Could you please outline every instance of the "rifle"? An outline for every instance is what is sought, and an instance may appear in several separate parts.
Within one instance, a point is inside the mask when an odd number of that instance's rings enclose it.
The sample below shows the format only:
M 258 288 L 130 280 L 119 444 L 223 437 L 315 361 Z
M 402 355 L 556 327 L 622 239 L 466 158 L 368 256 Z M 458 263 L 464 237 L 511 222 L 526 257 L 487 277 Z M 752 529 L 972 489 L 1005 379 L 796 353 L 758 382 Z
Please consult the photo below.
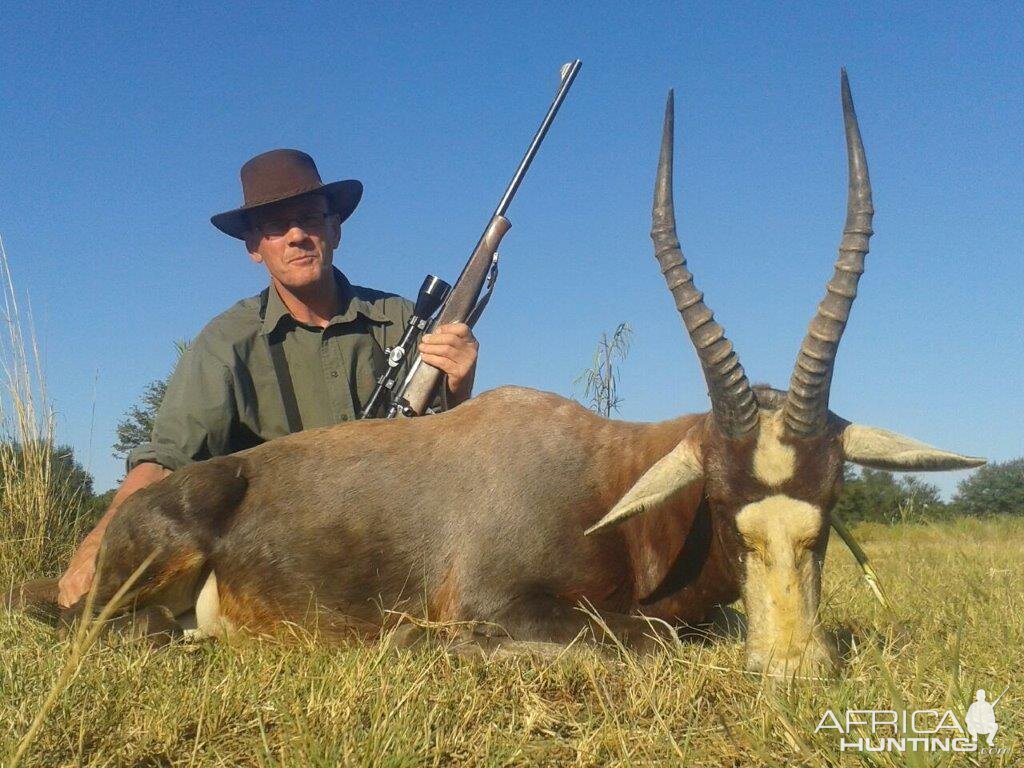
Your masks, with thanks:
M 561 67 L 559 88 L 541 124 L 457 281 L 451 286 L 433 275 L 428 275 L 421 288 L 414 311 L 398 344 L 386 352 L 388 367 L 379 378 L 375 389 L 360 418 L 369 418 L 376 414 L 386 394 L 394 392 L 385 414 L 387 418 L 422 415 L 433 400 L 444 375 L 438 369 L 424 363 L 415 351 L 419 335 L 429 326 L 463 322 L 473 327 L 489 300 L 497 274 L 498 246 L 511 225 L 505 214 L 561 105 L 582 65 L 581 60 L 577 59 Z M 398 369 L 402 361 L 411 356 L 411 363 L 404 381 L 396 388 Z M 486 281 L 488 285 L 487 294 L 480 296 Z

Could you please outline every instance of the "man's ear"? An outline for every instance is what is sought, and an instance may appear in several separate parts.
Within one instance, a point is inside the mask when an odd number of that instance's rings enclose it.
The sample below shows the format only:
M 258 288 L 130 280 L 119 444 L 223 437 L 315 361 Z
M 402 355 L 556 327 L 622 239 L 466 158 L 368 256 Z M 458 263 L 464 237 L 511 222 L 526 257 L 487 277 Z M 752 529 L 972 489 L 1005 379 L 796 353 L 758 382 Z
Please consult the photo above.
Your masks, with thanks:
M 328 244 L 332 250 L 337 249 L 340 244 L 340 237 L 341 225 L 340 218 L 337 214 L 333 214 L 330 218 L 330 222 L 327 229 L 326 235 Z
M 680 443 L 642 475 L 610 512 L 594 525 L 585 531 L 586 536 L 622 522 L 633 516 L 658 506 L 691 484 L 703 480 L 704 472 L 700 454 L 688 440 Z
M 246 248 L 252 261 L 256 263 L 263 263 L 263 257 L 258 251 L 260 239 L 255 230 L 251 230 L 246 234 L 245 241 Z

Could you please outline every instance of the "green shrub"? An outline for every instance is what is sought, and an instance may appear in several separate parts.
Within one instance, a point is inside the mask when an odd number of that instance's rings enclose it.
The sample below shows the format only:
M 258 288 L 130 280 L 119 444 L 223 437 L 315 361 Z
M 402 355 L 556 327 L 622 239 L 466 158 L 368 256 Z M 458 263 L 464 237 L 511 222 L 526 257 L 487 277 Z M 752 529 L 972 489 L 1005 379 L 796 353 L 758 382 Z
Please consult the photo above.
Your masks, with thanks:
M 972 516 L 987 516 L 1004 514 L 1013 515 L 1024 515 L 1024 457 L 1005 462 L 989 464 L 980 468 L 968 478 L 960 482 L 953 500 L 953 507 L 960 514 Z
M 942 517 L 948 515 L 948 509 L 941 499 L 937 487 L 922 481 L 913 476 L 898 476 L 886 471 L 864 468 L 858 473 L 848 465 L 846 471 L 844 489 L 833 511 L 845 522 L 872 521 L 890 524 L 924 518 Z

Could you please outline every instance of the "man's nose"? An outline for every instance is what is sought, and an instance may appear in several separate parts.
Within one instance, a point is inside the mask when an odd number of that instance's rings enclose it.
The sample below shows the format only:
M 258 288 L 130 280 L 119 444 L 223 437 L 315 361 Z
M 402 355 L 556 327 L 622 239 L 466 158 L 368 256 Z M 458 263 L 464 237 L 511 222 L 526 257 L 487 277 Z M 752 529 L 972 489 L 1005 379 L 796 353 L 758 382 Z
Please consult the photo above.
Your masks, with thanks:
M 297 220 L 289 221 L 289 228 L 286 235 L 289 244 L 300 243 L 310 239 L 310 234 Z

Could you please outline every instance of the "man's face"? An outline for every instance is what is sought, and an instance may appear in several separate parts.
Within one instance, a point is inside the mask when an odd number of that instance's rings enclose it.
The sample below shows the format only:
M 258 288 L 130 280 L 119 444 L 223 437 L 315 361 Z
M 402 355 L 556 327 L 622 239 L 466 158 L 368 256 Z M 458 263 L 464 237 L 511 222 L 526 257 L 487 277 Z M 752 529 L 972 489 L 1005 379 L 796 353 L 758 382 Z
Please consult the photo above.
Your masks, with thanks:
M 264 264 L 276 283 L 292 291 L 303 291 L 321 283 L 331 271 L 334 250 L 340 242 L 340 224 L 336 214 L 328 214 L 328 202 L 322 195 L 310 195 L 267 207 L 251 214 L 252 229 L 246 239 L 247 249 L 255 262 Z

